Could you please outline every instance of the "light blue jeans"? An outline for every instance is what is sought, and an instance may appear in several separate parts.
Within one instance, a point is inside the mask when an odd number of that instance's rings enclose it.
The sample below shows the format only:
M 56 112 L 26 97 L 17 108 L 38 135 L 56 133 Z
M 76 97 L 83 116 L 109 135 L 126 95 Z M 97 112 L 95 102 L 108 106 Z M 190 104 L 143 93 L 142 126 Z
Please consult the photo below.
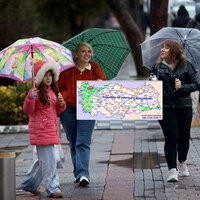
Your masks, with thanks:
M 72 161 L 74 168 L 74 175 L 77 181 L 81 176 L 83 176 L 87 177 L 90 181 L 89 170 L 89 169 L 90 147 L 92 134 L 94 128 L 95 122 L 95 120 L 77 120 L 76 117 L 76 108 L 71 106 L 67 105 L 66 110 L 61 113 L 60 119 L 63 127 L 66 133 L 67 138 L 70 144 L 70 148 Z
M 54 145 L 38 145 L 36 146 L 38 158 L 39 159 L 35 160 L 35 161 L 26 175 L 20 187 L 22 189 L 28 191 L 38 191 L 42 180 L 44 180 L 47 197 L 56 192 L 60 192 L 59 184 L 59 180 L 57 172 L 57 166 L 55 154 L 55 150 Z

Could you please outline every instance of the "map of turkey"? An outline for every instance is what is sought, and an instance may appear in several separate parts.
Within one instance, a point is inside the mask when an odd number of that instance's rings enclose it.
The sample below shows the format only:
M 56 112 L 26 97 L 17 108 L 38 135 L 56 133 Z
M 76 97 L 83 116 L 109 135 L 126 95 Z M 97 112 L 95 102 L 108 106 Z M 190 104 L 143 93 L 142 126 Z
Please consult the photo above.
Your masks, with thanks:
M 153 120 L 162 119 L 162 81 L 153 81 L 149 82 L 143 81 L 84 81 L 78 81 L 77 86 L 77 95 L 78 119 L 134 119 Z

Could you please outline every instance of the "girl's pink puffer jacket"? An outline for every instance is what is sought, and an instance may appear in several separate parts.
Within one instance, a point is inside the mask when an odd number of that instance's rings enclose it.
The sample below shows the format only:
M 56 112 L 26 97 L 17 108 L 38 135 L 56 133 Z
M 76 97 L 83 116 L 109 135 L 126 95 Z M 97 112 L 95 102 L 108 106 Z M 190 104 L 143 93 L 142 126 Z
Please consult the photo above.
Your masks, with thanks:
M 48 90 L 48 93 L 50 104 L 49 106 L 44 106 L 39 100 L 39 96 L 37 95 L 36 99 L 29 99 L 30 90 L 27 96 L 26 97 L 23 107 L 24 112 L 29 115 L 29 131 L 30 143 L 33 145 L 43 145 L 60 144 L 58 117 L 57 117 L 61 112 L 65 110 L 66 106 L 65 102 L 62 108 L 58 103 L 57 105 L 57 97 L 51 89 L 49 86 Z

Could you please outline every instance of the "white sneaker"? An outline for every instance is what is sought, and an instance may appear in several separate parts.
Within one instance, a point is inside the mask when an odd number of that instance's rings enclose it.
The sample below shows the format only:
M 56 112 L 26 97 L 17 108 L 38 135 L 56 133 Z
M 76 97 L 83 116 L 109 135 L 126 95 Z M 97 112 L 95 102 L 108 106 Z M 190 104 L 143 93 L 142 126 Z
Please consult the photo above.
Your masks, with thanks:
M 186 177 L 190 175 L 187 167 L 187 162 L 185 161 L 181 163 L 179 161 L 178 164 L 178 168 L 179 176 L 181 176 Z
M 172 168 L 169 172 L 168 179 L 167 177 L 167 182 L 177 182 L 178 180 L 178 173 L 176 169 L 177 168 Z
M 89 180 L 84 176 L 81 176 L 79 181 L 79 185 L 84 187 L 88 185 L 89 184 Z

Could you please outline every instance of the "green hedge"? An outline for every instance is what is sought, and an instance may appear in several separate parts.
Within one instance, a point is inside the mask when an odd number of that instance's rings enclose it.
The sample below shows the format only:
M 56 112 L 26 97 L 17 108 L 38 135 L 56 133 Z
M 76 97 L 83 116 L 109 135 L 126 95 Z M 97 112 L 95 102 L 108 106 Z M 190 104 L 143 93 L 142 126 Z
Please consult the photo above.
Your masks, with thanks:
M 23 105 L 25 98 L 28 93 L 29 90 L 32 86 L 32 82 L 23 83 L 17 82 L 14 85 L 10 86 L 0 86 L 0 125 L 18 125 L 27 124 L 28 122 L 28 115 L 26 115 L 23 111 Z

